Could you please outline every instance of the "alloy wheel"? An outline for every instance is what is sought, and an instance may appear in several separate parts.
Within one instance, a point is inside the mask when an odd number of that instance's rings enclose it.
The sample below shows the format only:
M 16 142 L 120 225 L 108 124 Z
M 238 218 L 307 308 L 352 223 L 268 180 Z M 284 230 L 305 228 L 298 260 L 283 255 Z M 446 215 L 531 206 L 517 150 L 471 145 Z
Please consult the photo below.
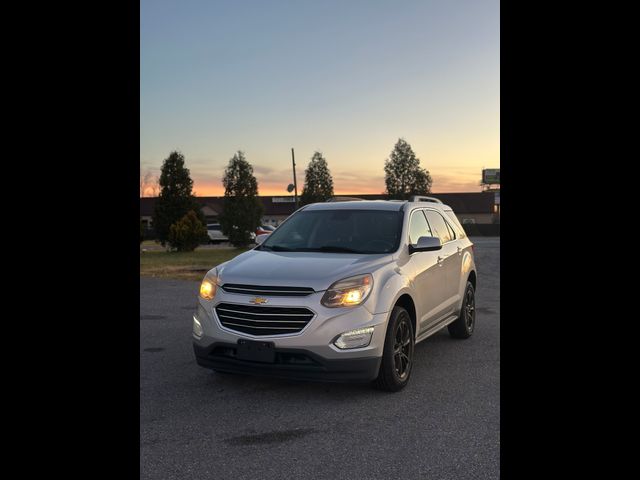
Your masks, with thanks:
M 393 356 L 394 360 L 394 368 L 400 380 L 404 380 L 408 376 L 410 369 L 412 359 L 413 347 L 411 340 L 411 329 L 407 319 L 408 318 L 402 317 L 398 323 L 394 338 Z
M 473 330 L 475 318 L 475 302 L 474 293 L 472 289 L 468 289 L 465 296 L 465 304 L 464 309 L 465 323 L 469 331 Z

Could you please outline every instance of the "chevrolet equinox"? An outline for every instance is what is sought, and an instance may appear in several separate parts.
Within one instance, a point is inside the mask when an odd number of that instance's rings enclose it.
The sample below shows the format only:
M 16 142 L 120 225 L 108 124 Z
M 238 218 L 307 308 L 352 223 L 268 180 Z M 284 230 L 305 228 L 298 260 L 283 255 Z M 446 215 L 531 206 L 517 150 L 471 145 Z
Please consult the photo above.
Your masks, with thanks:
M 244 373 L 307 380 L 347 381 L 372 381 L 377 388 L 397 392 L 408 383 L 412 371 L 415 345 L 445 327 L 453 338 L 471 337 L 475 322 L 475 293 L 477 277 L 472 245 L 451 208 L 432 197 L 412 197 L 411 201 L 344 201 L 310 204 L 299 209 L 271 234 L 258 236 L 258 246 L 210 270 L 201 283 L 197 308 L 193 318 L 194 352 L 199 365 L 224 373 Z

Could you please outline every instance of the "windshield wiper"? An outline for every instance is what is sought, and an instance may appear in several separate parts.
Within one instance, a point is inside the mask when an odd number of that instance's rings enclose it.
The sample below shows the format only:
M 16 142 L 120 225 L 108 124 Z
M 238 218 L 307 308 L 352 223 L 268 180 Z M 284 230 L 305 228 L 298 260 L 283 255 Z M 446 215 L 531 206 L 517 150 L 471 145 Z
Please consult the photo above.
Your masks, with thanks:
M 268 246 L 264 244 L 260 246 L 260 250 L 261 249 L 272 251 L 276 251 L 289 252 L 294 251 L 296 250 L 290 248 L 278 245 Z
M 348 253 L 367 253 L 359 250 L 355 250 L 347 247 L 327 245 L 318 247 L 308 248 L 291 248 L 278 245 L 268 246 L 263 244 L 258 248 L 261 249 L 270 251 L 289 252 L 325 252 Z
M 347 247 L 327 245 L 325 246 L 316 247 L 312 249 L 309 250 L 324 252 L 331 252 L 352 253 L 363 253 L 362 251 L 353 249 Z

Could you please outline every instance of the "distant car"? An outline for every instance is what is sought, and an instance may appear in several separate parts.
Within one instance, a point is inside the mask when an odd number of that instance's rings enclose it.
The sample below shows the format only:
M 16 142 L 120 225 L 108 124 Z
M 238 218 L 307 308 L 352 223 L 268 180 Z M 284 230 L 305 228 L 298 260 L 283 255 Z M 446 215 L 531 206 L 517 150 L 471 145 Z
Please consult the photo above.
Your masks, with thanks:
M 216 243 L 226 241 L 228 241 L 228 237 L 223 234 L 219 223 L 213 223 L 211 224 L 207 224 L 207 232 L 209 239 L 209 243 Z
M 275 227 L 268 225 L 259 225 L 256 230 L 255 235 L 269 234 L 275 231 Z
M 216 243 L 225 242 L 229 240 L 227 236 L 222 232 L 221 225 L 218 223 L 214 223 L 210 224 L 207 224 L 207 231 L 209 239 L 209 243 Z M 252 232 L 249 232 L 249 235 L 251 242 L 255 242 L 256 234 Z

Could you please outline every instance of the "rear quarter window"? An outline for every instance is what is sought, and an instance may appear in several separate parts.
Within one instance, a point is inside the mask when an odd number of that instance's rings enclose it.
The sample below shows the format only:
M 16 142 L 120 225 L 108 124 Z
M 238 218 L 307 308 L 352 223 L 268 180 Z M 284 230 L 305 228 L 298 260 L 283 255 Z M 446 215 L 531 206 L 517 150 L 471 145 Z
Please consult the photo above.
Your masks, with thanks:
M 452 210 L 445 210 L 444 213 L 446 214 L 447 218 L 450 222 L 455 231 L 458 238 L 464 238 L 467 236 L 464 230 L 457 217 Z

